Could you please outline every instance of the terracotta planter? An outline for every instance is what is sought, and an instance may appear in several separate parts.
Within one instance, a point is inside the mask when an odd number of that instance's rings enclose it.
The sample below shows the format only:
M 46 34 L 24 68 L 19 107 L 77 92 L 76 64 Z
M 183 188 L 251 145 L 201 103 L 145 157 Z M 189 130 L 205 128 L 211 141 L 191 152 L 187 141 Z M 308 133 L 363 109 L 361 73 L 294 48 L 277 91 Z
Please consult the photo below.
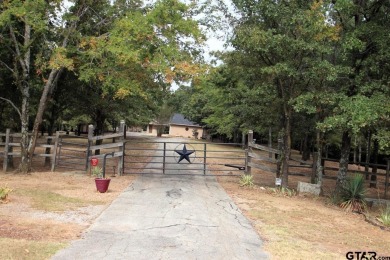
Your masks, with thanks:
M 109 184 L 111 179 L 99 178 L 95 178 L 95 182 L 97 190 L 101 193 L 105 193 L 108 189 Z

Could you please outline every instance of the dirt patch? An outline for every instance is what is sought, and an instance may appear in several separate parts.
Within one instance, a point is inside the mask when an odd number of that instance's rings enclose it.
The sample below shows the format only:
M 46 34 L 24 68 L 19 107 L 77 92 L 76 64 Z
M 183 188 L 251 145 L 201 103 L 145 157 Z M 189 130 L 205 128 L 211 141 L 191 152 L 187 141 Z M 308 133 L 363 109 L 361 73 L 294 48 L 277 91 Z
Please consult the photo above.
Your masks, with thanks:
M 271 254 L 273 259 L 345 259 L 346 252 L 353 251 L 374 251 L 381 256 L 390 256 L 390 232 L 366 222 L 364 215 L 346 212 L 338 207 L 330 204 L 326 197 L 301 196 L 287 197 L 272 193 L 269 188 L 265 188 L 257 185 L 253 188 L 239 187 L 238 178 L 218 177 L 220 183 L 247 217 L 261 236 L 265 241 L 264 249 Z M 263 180 L 268 177 L 260 176 Z M 370 214 L 376 214 L 375 210 Z
M 55 249 L 45 248 L 46 244 L 58 249 L 70 241 L 78 238 L 81 234 L 93 221 L 133 180 L 136 176 L 120 176 L 112 177 L 108 192 L 103 194 L 96 191 L 94 178 L 79 172 L 35 172 L 29 175 L 5 174 L 0 172 L 0 186 L 7 186 L 13 189 L 8 198 L 8 202 L 0 205 L 0 244 L 2 248 L 8 248 L 9 243 L 13 244 L 14 251 L 10 252 L 6 250 L 7 259 L 28 259 L 33 256 L 37 259 L 45 258 L 48 253 L 40 256 L 40 252 L 55 252 Z M 20 245 L 20 250 L 14 248 L 16 244 Z

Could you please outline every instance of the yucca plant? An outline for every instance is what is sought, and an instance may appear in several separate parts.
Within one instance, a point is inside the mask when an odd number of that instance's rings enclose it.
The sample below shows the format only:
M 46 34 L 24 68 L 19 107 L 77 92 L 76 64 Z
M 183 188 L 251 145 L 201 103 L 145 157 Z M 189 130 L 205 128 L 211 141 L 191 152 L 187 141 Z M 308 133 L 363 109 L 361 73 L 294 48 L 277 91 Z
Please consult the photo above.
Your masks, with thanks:
M 242 174 L 244 175 L 241 175 L 240 182 L 239 180 L 240 186 L 245 186 L 252 187 L 254 184 L 253 179 L 253 175 L 246 174 Z
M 366 204 L 365 195 L 366 191 L 364 187 L 364 179 L 362 174 L 355 174 L 350 178 L 348 178 L 341 189 L 340 194 L 340 198 L 341 202 L 340 206 L 345 209 L 355 212 L 362 213 L 366 208 Z
M 389 226 L 390 228 L 390 205 L 387 205 L 386 209 L 382 211 L 379 217 L 378 216 L 378 220 L 386 226 Z

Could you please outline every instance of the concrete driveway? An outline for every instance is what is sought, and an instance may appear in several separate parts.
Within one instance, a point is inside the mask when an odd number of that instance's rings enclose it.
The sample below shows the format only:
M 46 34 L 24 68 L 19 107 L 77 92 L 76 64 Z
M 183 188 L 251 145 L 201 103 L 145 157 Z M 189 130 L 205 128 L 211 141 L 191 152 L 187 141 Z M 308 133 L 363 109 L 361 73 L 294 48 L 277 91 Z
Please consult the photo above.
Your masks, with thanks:
M 103 212 L 83 235 L 81 239 L 75 241 L 67 248 L 57 253 L 52 259 L 268 259 L 267 254 L 262 251 L 262 241 L 247 220 L 221 187 L 213 176 L 193 175 L 175 175 L 171 174 L 157 174 L 141 175 Z

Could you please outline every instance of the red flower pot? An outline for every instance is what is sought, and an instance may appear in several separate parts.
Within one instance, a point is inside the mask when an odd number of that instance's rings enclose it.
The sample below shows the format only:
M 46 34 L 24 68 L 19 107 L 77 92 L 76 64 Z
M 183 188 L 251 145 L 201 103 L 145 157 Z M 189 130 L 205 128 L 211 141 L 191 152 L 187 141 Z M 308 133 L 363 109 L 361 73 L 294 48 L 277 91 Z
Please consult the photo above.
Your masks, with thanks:
M 95 182 L 97 190 L 101 193 L 105 193 L 108 189 L 109 184 L 111 179 L 99 178 L 95 178 Z

